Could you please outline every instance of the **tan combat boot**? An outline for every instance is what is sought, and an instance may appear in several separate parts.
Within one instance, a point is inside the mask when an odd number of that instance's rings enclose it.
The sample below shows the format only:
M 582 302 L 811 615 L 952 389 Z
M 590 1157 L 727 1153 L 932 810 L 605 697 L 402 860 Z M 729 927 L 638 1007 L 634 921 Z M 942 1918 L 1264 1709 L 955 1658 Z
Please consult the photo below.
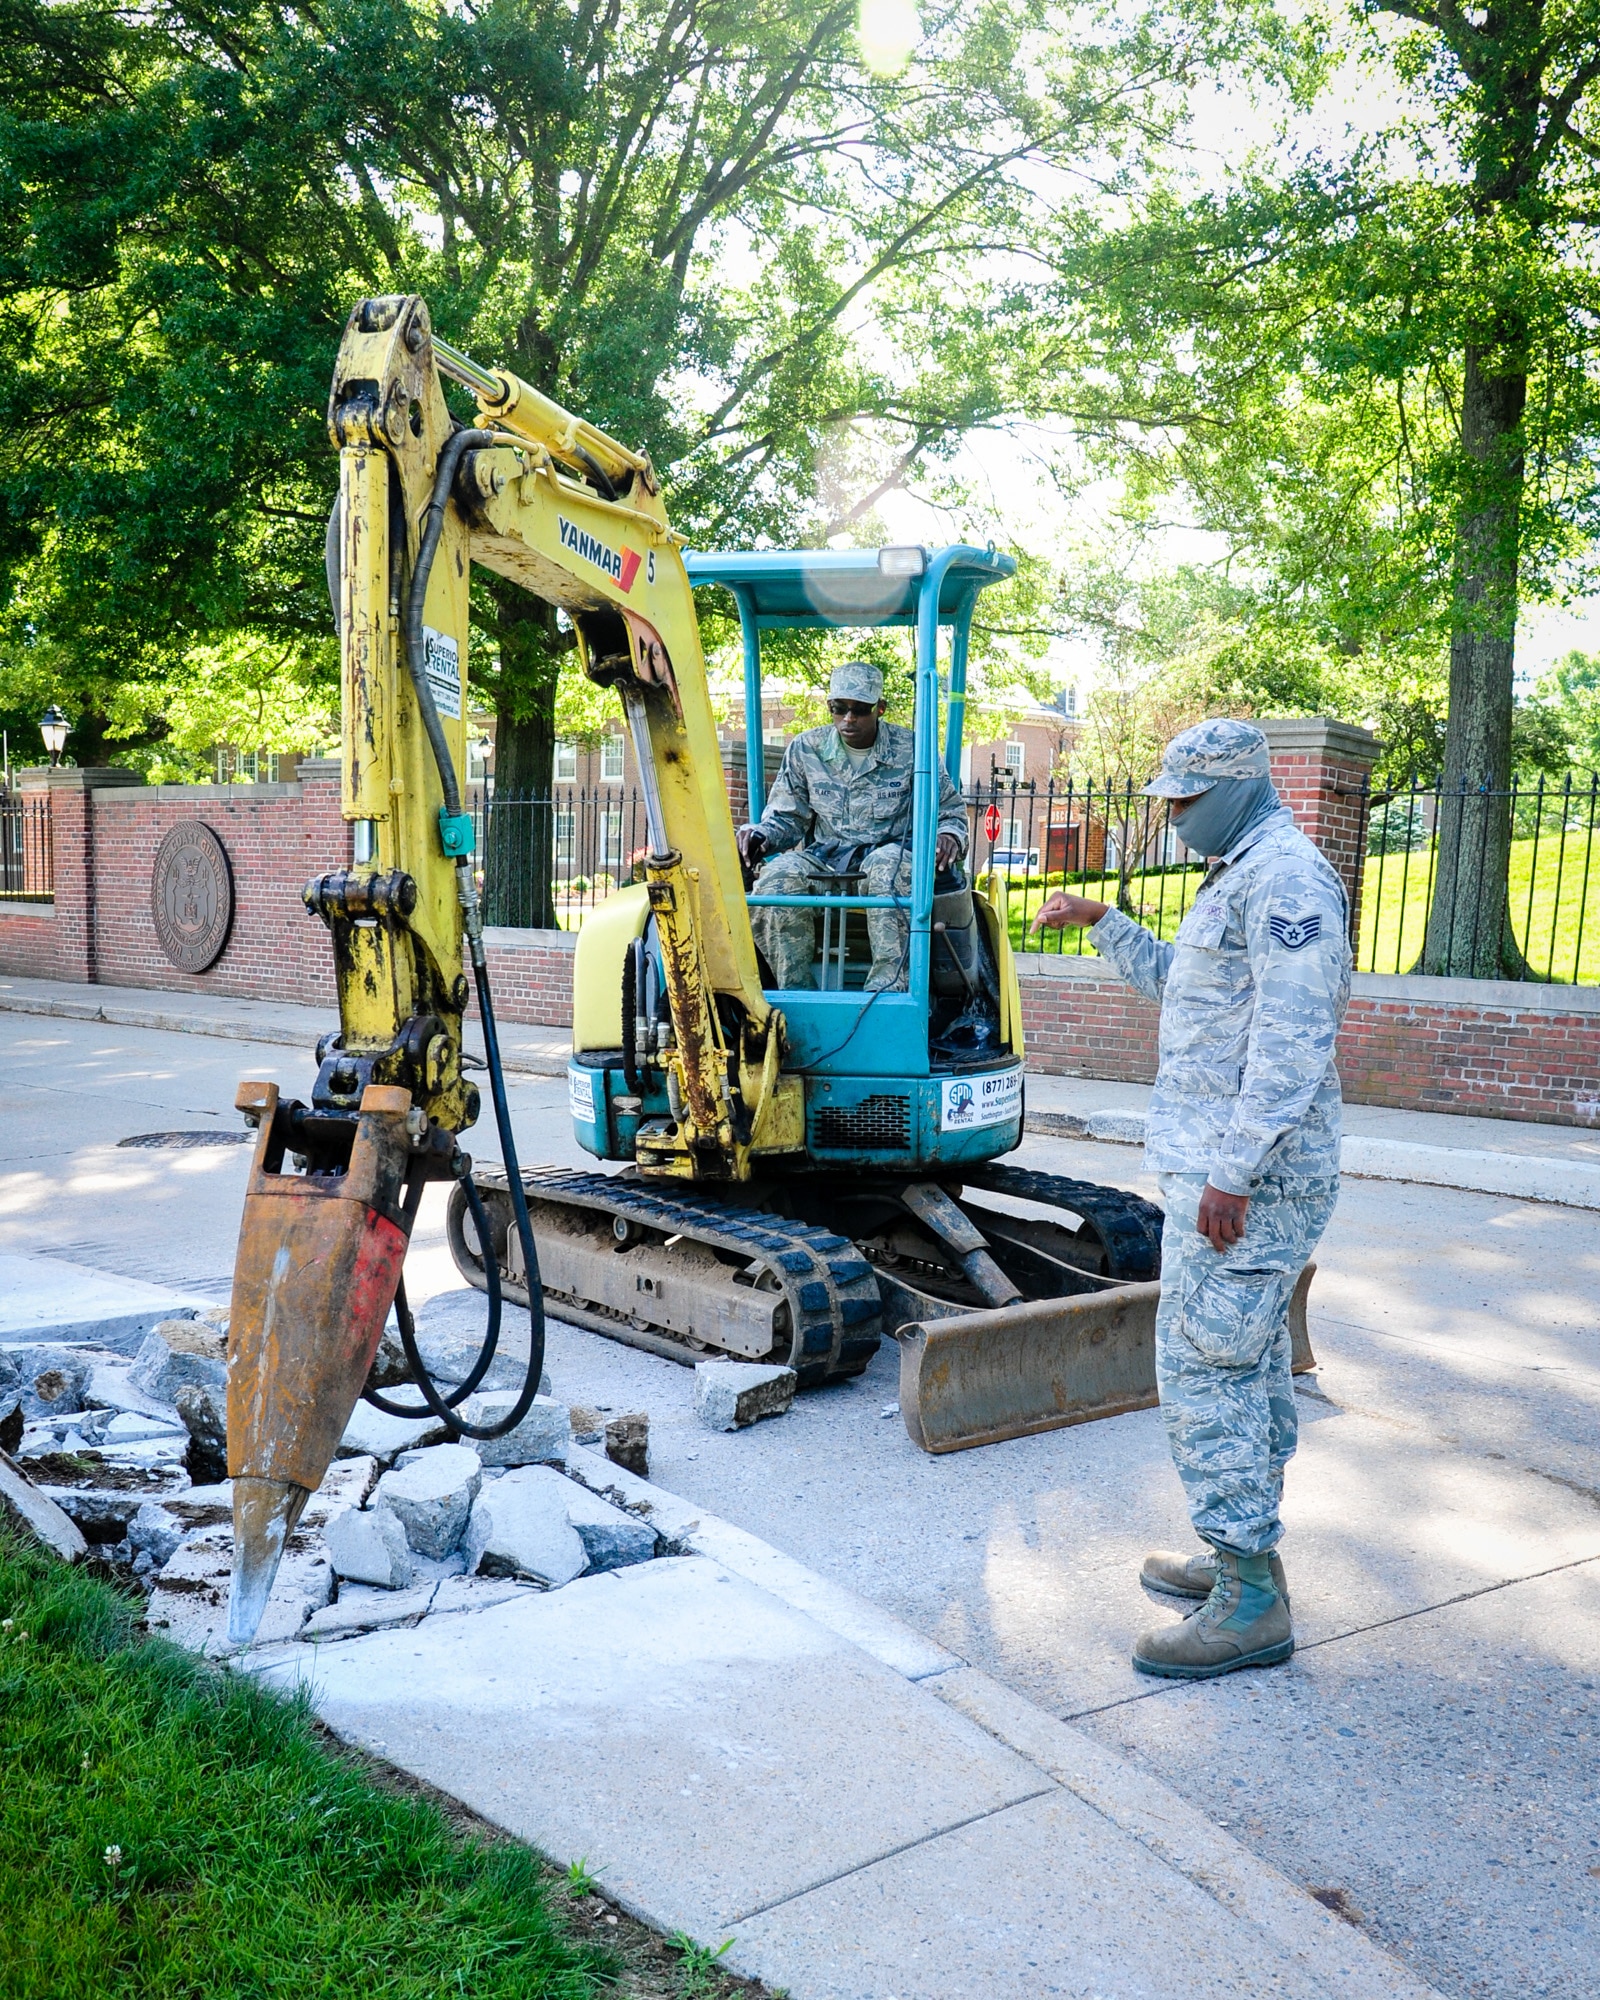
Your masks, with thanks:
M 1203 1599 L 1209 1596 L 1216 1580 L 1217 1562 L 1215 1550 L 1208 1545 L 1192 1557 L 1167 1551 L 1154 1552 L 1145 1558 L 1141 1571 L 1141 1581 L 1153 1589 L 1182 1597 Z M 1274 1586 L 1286 1604 L 1293 1607 L 1281 1560 L 1274 1549 L 1269 1556 L 1270 1575 Z
M 1245 1557 L 1226 1549 L 1217 1549 L 1215 1582 L 1207 1600 L 1179 1624 L 1144 1633 L 1134 1647 L 1133 1664 L 1138 1671 L 1157 1676 L 1187 1679 L 1209 1679 L 1244 1667 L 1276 1665 L 1289 1659 L 1295 1646 L 1288 1605 L 1273 1583 L 1268 1553 Z

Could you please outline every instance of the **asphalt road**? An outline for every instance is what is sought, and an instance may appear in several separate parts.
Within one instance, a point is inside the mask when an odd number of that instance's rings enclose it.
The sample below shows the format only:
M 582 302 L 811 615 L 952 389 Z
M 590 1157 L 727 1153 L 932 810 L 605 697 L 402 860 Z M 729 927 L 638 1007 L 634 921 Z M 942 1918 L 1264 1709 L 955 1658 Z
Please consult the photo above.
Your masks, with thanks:
M 1285 1547 L 1301 1648 L 1289 1667 L 1194 1688 L 1138 1680 L 1126 1657 L 1139 1626 L 1175 1615 L 1136 1582 L 1146 1548 L 1188 1545 L 1189 1531 L 1155 1411 L 935 1460 L 915 1451 L 896 1416 L 896 1355 L 886 1349 L 858 1383 L 804 1397 L 792 1415 L 728 1437 L 693 1422 L 691 1372 L 566 1327 L 550 1329 L 554 1389 L 570 1402 L 651 1412 L 653 1478 L 835 1577 L 1151 1768 L 1287 1873 L 1332 1901 L 1447 1995 L 1590 1997 L 1600 1956 L 1600 1350 L 1600 1240 L 1592 1214 L 1456 1191 L 1351 1180 L 1320 1253 L 1310 1321 L 1321 1368 L 1302 1396 L 1302 1450 L 1290 1474 Z M 127 1150 L 118 1140 L 160 1130 L 231 1129 L 237 1080 L 265 1074 L 304 1090 L 310 1052 L 70 1022 L 0 1015 L 0 1247 L 226 1295 L 247 1149 Z M 430 1318 L 471 1327 L 480 1308 L 450 1267 L 437 1196 L 421 1221 L 407 1281 Z M 517 1081 L 511 1092 L 523 1159 L 577 1163 L 560 1078 Z M 1029 1140 L 1020 1159 L 1152 1192 L 1130 1148 Z

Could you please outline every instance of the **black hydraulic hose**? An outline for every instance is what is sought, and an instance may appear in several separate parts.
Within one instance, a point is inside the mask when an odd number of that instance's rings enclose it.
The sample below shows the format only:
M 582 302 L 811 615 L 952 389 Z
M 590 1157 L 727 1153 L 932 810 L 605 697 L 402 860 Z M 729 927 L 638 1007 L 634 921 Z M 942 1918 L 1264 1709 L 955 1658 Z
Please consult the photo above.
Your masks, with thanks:
M 640 989 L 641 962 L 643 954 L 641 941 L 634 939 L 624 957 L 622 975 L 622 995 L 621 1042 L 623 1075 L 626 1090 L 632 1096 L 643 1097 L 643 1083 L 637 1065 L 637 1020 L 642 1000 Z
M 442 1398 L 422 1362 L 409 1312 L 398 1312 L 403 1295 L 397 1291 L 397 1311 L 404 1349 L 428 1409 L 447 1423 L 453 1433 L 487 1440 L 507 1434 L 522 1422 L 537 1395 L 545 1358 L 545 1314 L 536 1250 L 515 1147 L 483 942 L 477 891 L 466 854 L 456 859 L 457 879 L 485 1043 L 488 1074 L 514 1220 L 524 1257 L 530 1321 L 530 1350 L 526 1378 L 514 1408 L 494 1425 L 472 1425 L 456 1415 L 452 1406 L 474 1387 L 492 1361 L 499 1335 L 499 1282 L 492 1239 L 469 1178 L 465 1183 L 491 1281 L 490 1323 L 475 1369 L 453 1399 Z M 406 605 L 403 629 L 407 669 L 440 777 L 446 813 L 453 819 L 461 814 L 461 800 L 452 757 L 425 672 L 423 615 L 428 585 L 458 467 L 466 453 L 495 442 L 483 432 L 461 428 L 448 439 L 440 453 Z
M 476 1187 L 467 1175 L 461 1183 L 483 1249 L 489 1307 L 489 1324 L 477 1359 L 465 1380 L 450 1395 L 441 1399 L 448 1409 L 453 1409 L 474 1392 L 488 1371 L 497 1350 L 501 1323 L 503 1294 L 487 1215 Z M 440 1413 L 433 1402 L 414 1405 L 394 1403 L 375 1390 L 367 1389 L 364 1400 L 388 1414 L 413 1420 Z M 420 1355 L 414 1357 L 415 1329 L 402 1278 L 397 1287 L 395 1309 L 404 1348 L 415 1369 L 421 1366 Z
M 406 660 L 420 712 L 440 776 L 446 810 L 453 816 L 460 814 L 461 804 L 453 760 L 424 669 L 425 651 L 423 617 L 428 584 L 458 466 L 466 453 L 493 443 L 488 434 L 464 428 L 453 433 L 440 452 L 433 488 L 424 518 L 418 554 L 406 603 L 404 630 Z

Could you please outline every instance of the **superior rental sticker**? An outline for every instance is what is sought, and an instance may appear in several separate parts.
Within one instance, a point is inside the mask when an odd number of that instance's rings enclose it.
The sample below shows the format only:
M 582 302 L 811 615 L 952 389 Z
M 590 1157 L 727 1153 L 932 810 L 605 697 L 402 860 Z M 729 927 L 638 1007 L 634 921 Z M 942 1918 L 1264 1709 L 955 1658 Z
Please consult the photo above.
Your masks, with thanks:
M 594 1123 L 596 1118 L 593 1084 L 593 1072 L 579 1066 L 570 1066 L 567 1074 L 570 1113 L 575 1120 L 587 1123 Z
M 1004 1124 L 1020 1117 L 1022 1102 L 1022 1071 L 1019 1067 L 1002 1073 L 946 1079 L 941 1086 L 940 1126 L 942 1131 L 972 1130 Z
M 424 625 L 423 632 L 424 674 L 438 714 L 458 720 L 462 715 L 459 651 L 456 638 Z

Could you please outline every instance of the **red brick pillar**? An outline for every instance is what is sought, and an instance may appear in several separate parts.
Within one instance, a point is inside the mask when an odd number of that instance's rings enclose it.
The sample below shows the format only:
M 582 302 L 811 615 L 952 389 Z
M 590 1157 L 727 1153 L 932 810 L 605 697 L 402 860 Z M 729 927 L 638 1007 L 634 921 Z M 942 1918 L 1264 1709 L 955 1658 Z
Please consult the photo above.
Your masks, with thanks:
M 98 791 L 141 784 L 139 773 L 114 767 L 60 768 L 37 767 L 17 772 L 18 789 L 33 799 L 48 798 L 50 808 L 55 910 L 56 978 L 90 984 L 96 979 L 95 925 L 96 897 L 94 794 Z
M 1282 801 L 1290 807 L 1301 830 L 1316 844 L 1343 880 L 1350 903 L 1350 933 L 1353 941 L 1358 935 L 1372 766 L 1383 746 L 1368 730 L 1323 717 L 1268 719 L 1259 722 L 1271 745 L 1271 776 Z

